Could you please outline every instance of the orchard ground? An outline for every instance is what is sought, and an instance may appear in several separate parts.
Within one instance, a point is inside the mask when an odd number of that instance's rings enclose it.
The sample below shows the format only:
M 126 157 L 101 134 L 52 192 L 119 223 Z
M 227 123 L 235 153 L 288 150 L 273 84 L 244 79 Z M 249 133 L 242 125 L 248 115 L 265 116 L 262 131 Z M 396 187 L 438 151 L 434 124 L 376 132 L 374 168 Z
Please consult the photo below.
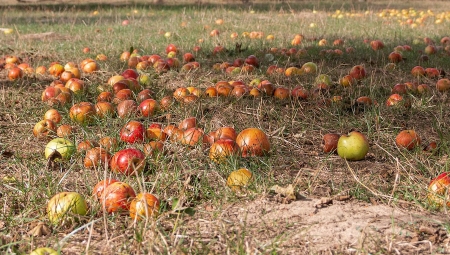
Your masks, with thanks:
M 450 8 L 443 2 L 410 1 L 406 4 L 379 1 L 357 2 L 314 1 L 253 3 L 244 5 L 229 2 L 209 3 L 153 5 L 140 2 L 116 5 L 78 1 L 74 4 L 67 1 L 24 4 L 11 1 L 1 6 L 0 27 L 14 29 L 10 34 L 0 34 L 0 56 L 16 55 L 35 68 L 55 61 L 80 63 L 83 59 L 105 54 L 109 59 L 99 62 L 100 72 L 81 75 L 89 88 L 85 94 L 73 97 L 73 102 L 94 101 L 98 94 L 97 87 L 129 67 L 118 59 L 122 52 L 137 49 L 140 55 L 158 54 L 166 58 L 165 48 L 171 42 L 179 48 L 178 59 L 198 45 L 202 50 L 194 54 L 201 68 L 190 72 L 173 69 L 164 73 L 147 70 L 152 82 L 145 85 L 154 91 L 157 100 L 172 94 L 176 88 L 192 86 L 204 89 L 220 81 L 241 80 L 247 84 L 258 78 L 291 89 L 301 85 L 313 92 L 318 74 L 328 74 L 334 82 L 327 89 L 306 100 L 244 97 L 201 98 L 193 104 L 174 103 L 169 110 L 160 112 L 149 118 L 134 118 L 147 125 L 156 122 L 164 126 L 194 116 L 206 133 L 222 126 L 233 126 L 238 132 L 249 127 L 259 127 L 270 137 L 271 146 L 269 155 L 253 158 L 232 157 L 223 164 L 217 164 L 208 159 L 208 150 L 201 145 L 192 148 L 166 142 L 167 154 L 156 159 L 148 159 L 148 167 L 141 177 L 125 177 L 100 169 L 83 168 L 83 155 L 79 152 L 69 161 L 50 165 L 44 158 L 45 141 L 34 138 L 32 129 L 50 107 L 41 100 L 41 92 L 56 78 L 49 76 L 27 75 L 15 81 L 8 81 L 7 69 L 0 70 L 0 195 L 2 207 L 0 215 L 0 253 L 25 254 L 38 247 L 53 247 L 65 254 L 320 254 L 324 253 L 341 254 L 437 254 L 450 252 L 447 208 L 435 208 L 427 202 L 429 180 L 448 170 L 450 112 L 448 94 L 435 89 L 437 78 L 413 77 L 410 70 L 415 66 L 432 67 L 440 69 L 444 79 L 450 71 L 450 54 L 440 40 L 450 33 Z M 109 215 L 102 212 L 101 207 L 91 196 L 93 186 L 107 175 L 129 183 L 137 191 L 150 191 L 162 201 L 161 213 L 158 219 L 135 223 L 126 213 Z M 91 211 L 78 223 L 51 227 L 45 211 L 48 200 L 58 192 L 77 191 L 88 200 Z M 322 135 L 333 132 L 344 134 L 355 129 L 366 134 L 371 148 L 363 161 L 347 162 L 336 155 L 321 152 Z M 74 142 L 90 139 L 96 140 L 106 135 L 118 137 L 119 129 L 130 119 L 110 118 L 102 119 L 89 126 L 81 126 L 71 121 L 68 115 L 70 104 L 56 108 L 63 114 L 63 123 L 75 126 Z M 384 105 L 394 85 L 407 82 L 430 85 L 431 91 L 424 96 L 411 91 L 402 96 L 409 101 L 391 108 Z M 214 64 L 255 55 L 261 64 L 251 73 L 227 73 L 213 68 Z M 228 173 L 244 166 L 254 174 L 252 184 L 236 194 L 226 186 Z M 414 129 L 422 137 L 422 146 L 410 152 L 396 147 L 395 138 L 402 129 Z M 319 73 L 294 76 L 265 73 L 268 67 L 275 64 L 282 68 L 299 67 L 310 61 L 317 63 Z M 350 87 L 344 88 L 338 82 L 354 65 L 364 65 L 367 76 Z M 390 67 L 388 56 L 399 45 L 411 45 L 412 51 L 402 51 L 403 61 Z M 430 55 L 425 54 L 426 38 L 434 40 L 438 52 Z M 359 105 L 354 102 L 359 96 L 370 96 L 378 105 Z M 368 42 L 379 39 L 386 45 L 379 51 L 373 51 Z M 423 147 L 434 140 L 439 146 L 432 152 L 423 152 Z M 300 45 L 290 44 L 296 33 L 304 36 Z M 293 48 L 302 53 L 289 55 L 281 52 L 282 48 Z M 260 39 L 243 36 L 253 31 L 265 34 Z M 213 47 L 222 45 L 227 51 L 213 55 Z M 219 36 L 210 37 L 212 29 L 220 30 Z M 343 39 L 344 45 L 332 45 L 336 39 Z M 333 96 L 342 96 L 342 101 L 332 102 Z M 327 45 L 319 46 L 320 39 L 326 39 Z M 234 40 L 229 36 L 235 32 L 239 35 Z M 91 52 L 82 53 L 87 46 Z M 271 33 L 273 40 L 265 39 Z

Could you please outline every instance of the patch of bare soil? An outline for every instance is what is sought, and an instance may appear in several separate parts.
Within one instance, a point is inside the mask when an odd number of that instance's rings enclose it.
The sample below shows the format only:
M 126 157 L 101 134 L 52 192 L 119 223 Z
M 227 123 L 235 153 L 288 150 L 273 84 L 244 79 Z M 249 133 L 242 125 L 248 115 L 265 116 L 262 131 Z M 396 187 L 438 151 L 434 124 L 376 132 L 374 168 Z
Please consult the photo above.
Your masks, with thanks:
M 222 228 L 222 238 L 238 238 L 239 234 L 232 233 L 245 233 L 244 241 L 247 254 L 254 254 L 262 251 L 267 252 L 269 248 L 281 254 L 351 254 L 377 252 L 375 253 L 417 254 L 450 253 L 448 236 L 444 227 L 446 219 L 440 219 L 436 216 L 420 212 L 413 212 L 394 207 L 383 205 L 375 205 L 354 201 L 341 201 L 322 199 L 301 199 L 288 204 L 277 203 L 266 197 L 244 204 L 234 205 L 224 210 L 218 220 L 214 221 L 193 219 L 193 223 L 205 239 L 220 236 Z

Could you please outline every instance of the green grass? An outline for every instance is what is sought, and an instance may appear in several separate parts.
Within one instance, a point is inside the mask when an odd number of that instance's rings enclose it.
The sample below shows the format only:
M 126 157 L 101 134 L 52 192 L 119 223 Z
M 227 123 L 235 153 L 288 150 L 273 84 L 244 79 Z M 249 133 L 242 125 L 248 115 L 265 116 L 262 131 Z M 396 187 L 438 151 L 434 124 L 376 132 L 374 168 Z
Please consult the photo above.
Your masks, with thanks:
M 16 81 L 7 81 L 6 70 L 0 70 L 0 170 L 1 183 L 0 201 L 3 206 L 0 216 L 0 252 L 25 254 L 39 246 L 53 246 L 67 234 L 88 223 L 96 226 L 84 228 L 68 239 L 62 250 L 68 253 L 146 254 L 151 253 L 245 254 L 255 252 L 279 254 L 289 239 L 282 231 L 290 228 L 290 222 L 275 222 L 279 230 L 265 233 L 265 224 L 252 225 L 236 220 L 229 208 L 249 204 L 262 197 L 268 197 L 272 186 L 294 184 L 297 192 L 309 198 L 330 197 L 347 194 L 358 200 L 392 205 L 407 204 L 410 210 L 424 210 L 444 214 L 429 206 L 426 199 L 429 180 L 447 169 L 449 115 L 447 94 L 435 91 L 435 79 L 424 78 L 418 81 L 432 87 L 429 95 L 406 94 L 412 106 L 385 107 L 385 102 L 395 84 L 418 80 L 409 73 L 413 66 L 435 67 L 450 73 L 449 53 L 442 49 L 426 62 L 419 61 L 424 47 L 423 37 L 431 37 L 438 46 L 441 38 L 447 35 L 450 25 L 448 18 L 441 24 L 435 24 L 436 16 L 428 16 L 423 26 L 400 25 L 407 17 L 381 19 L 378 15 L 383 8 L 407 9 L 414 6 L 389 5 L 381 2 L 353 5 L 321 1 L 316 3 L 232 5 L 210 4 L 127 5 L 85 4 L 78 5 L 0 6 L 0 27 L 14 28 L 13 35 L 0 34 L 0 56 L 16 55 L 33 67 L 46 66 L 55 61 L 80 63 L 85 58 L 94 58 L 101 53 L 109 57 L 107 61 L 99 62 L 101 72 L 82 75 L 89 89 L 66 106 L 55 106 L 63 115 L 62 123 L 73 125 L 76 129 L 70 140 L 78 143 L 86 139 L 97 140 L 105 135 L 118 138 L 120 128 L 132 118 L 121 119 L 114 116 L 96 120 L 93 125 L 81 126 L 71 121 L 68 114 L 71 104 L 83 101 L 96 102 L 97 87 L 129 67 L 118 59 L 121 53 L 130 49 L 138 49 L 141 55 L 159 54 L 164 57 L 166 44 L 175 43 L 181 53 L 190 52 L 196 44 L 203 48 L 195 57 L 202 66 L 199 70 L 187 73 L 175 70 L 160 74 L 149 70 L 152 81 L 149 87 L 157 100 L 172 94 L 175 88 L 192 86 L 204 89 L 222 80 L 241 80 L 248 84 L 255 78 L 268 79 L 276 86 L 314 88 L 317 74 L 294 77 L 266 74 L 267 66 L 276 64 L 282 67 L 300 66 L 309 61 L 316 62 L 320 73 L 330 75 L 333 81 L 330 89 L 316 98 L 300 101 L 290 99 L 282 101 L 267 96 L 259 98 L 202 98 L 194 104 L 187 106 L 177 102 L 167 111 L 161 111 L 149 118 L 135 117 L 146 126 L 152 123 L 175 124 L 187 117 L 195 116 L 206 134 L 222 126 L 233 126 L 238 132 L 248 127 L 259 127 L 270 136 L 271 152 L 268 156 L 253 158 L 233 157 L 223 164 L 215 164 L 208 157 L 208 150 L 201 145 L 188 147 L 166 141 L 167 153 L 156 158 L 147 158 L 147 169 L 141 175 L 127 177 L 107 171 L 103 168 L 87 169 L 83 167 L 83 153 L 77 153 L 69 160 L 48 168 L 42 152 L 47 141 L 34 138 L 31 131 L 49 107 L 40 98 L 42 91 L 55 79 L 50 76 L 28 76 Z M 97 201 L 91 196 L 93 186 L 106 176 L 129 183 L 138 192 L 146 191 L 157 195 L 162 204 L 161 215 L 157 220 L 133 223 L 127 214 L 105 215 Z M 39 221 L 49 224 L 45 211 L 47 200 L 61 191 L 75 191 L 85 195 L 91 210 L 77 225 L 53 226 L 48 236 L 31 237 L 26 233 Z M 355 128 L 367 136 L 371 144 L 369 154 L 364 161 L 346 163 L 335 155 L 325 155 L 320 148 L 322 135 L 330 132 L 345 133 Z M 438 142 L 438 151 L 426 154 L 419 148 L 413 151 L 405 151 L 394 146 L 395 135 L 403 129 L 416 129 L 425 144 L 432 141 Z M 249 56 L 256 55 L 262 64 L 253 73 L 234 75 L 212 69 L 213 64 Z M 225 184 L 230 171 L 244 167 L 253 173 L 253 182 L 241 193 L 235 194 Z M 342 88 L 337 82 L 353 65 L 365 65 L 368 77 L 349 88 Z M 388 55 L 396 45 L 411 45 L 414 51 L 402 53 L 406 60 L 398 64 L 394 70 L 386 70 Z M 290 56 L 274 53 L 274 61 L 269 61 L 267 55 L 271 47 L 307 49 L 305 56 Z M 381 39 L 386 47 L 375 53 L 363 39 Z M 362 107 L 353 103 L 359 96 L 368 96 L 379 104 Z M 262 39 L 243 38 L 242 33 L 253 31 L 265 32 Z M 36 40 L 26 39 L 29 34 L 55 32 L 50 36 Z M 342 96 L 342 102 L 333 102 L 328 106 L 321 105 L 322 99 L 329 99 L 336 95 Z M 291 40 L 297 33 L 306 37 L 300 46 L 291 46 Z M 211 53 L 216 45 L 223 45 L 227 51 L 217 55 Z M 327 54 L 327 49 L 341 49 L 344 55 Z M 332 46 L 333 40 L 343 38 L 345 46 Z M 219 29 L 219 37 L 209 37 L 211 29 Z M 429 9 L 415 2 L 417 13 Z M 318 46 L 317 41 L 326 38 L 328 46 Z M 337 9 L 345 15 L 340 19 L 333 17 Z M 233 31 L 240 35 L 235 41 L 229 37 Z M 235 51 L 236 43 L 242 43 L 242 52 Z M 276 38 L 271 42 L 264 38 L 271 33 Z M 225 19 L 223 26 L 215 23 L 217 18 Z M 90 47 L 91 53 L 81 53 L 84 47 Z M 121 26 L 124 19 L 131 20 L 128 26 Z M 346 53 L 346 48 L 352 46 L 355 53 Z M 165 38 L 164 32 L 171 32 L 173 37 Z M 174 210 L 174 200 L 182 210 Z M 434 9 L 436 15 L 443 9 Z M 121 143 L 118 148 L 128 147 Z M 383 246 L 378 251 L 389 249 Z

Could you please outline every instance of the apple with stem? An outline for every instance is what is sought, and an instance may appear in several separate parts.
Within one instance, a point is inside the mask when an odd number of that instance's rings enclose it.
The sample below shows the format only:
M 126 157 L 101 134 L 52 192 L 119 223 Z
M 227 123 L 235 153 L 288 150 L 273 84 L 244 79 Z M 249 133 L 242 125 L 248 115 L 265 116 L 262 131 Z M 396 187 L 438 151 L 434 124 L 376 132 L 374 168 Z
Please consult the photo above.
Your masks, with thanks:
M 347 160 L 352 161 L 356 161 L 364 159 L 369 149 L 369 143 L 365 135 L 357 131 L 353 131 L 348 134 L 341 135 L 338 141 L 337 148 L 337 152 L 340 157 Z

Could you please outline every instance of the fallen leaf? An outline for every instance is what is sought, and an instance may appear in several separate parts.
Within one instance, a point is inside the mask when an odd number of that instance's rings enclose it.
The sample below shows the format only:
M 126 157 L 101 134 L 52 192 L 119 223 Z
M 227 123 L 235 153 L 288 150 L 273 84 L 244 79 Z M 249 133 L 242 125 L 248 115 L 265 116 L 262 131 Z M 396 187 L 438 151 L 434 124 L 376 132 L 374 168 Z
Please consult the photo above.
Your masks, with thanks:
M 42 222 L 39 222 L 35 227 L 28 232 L 29 235 L 36 237 L 45 236 L 50 234 L 51 232 L 50 228 Z
M 277 185 L 272 186 L 270 189 L 270 190 L 278 195 L 282 196 L 286 198 L 286 200 L 296 200 L 296 195 L 294 190 L 294 186 L 291 184 L 290 184 L 286 187 L 281 187 Z

